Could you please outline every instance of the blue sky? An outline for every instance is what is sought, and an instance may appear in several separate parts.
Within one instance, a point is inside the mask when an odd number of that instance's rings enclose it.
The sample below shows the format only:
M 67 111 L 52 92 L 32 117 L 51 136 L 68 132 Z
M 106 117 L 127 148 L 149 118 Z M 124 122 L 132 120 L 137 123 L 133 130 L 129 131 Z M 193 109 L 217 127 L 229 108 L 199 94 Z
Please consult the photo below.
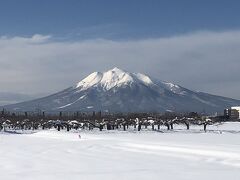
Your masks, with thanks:
M 191 89 L 234 98 L 240 99 L 240 80 L 239 76 L 240 62 L 240 21 L 239 0 L 134 0 L 0 0 L 0 92 L 7 92 L 29 94 L 47 94 L 62 90 L 76 83 L 93 71 L 104 71 L 116 66 L 132 72 L 141 72 L 159 79 L 175 83 Z
M 236 18 L 240 16 L 240 1 L 236 0 L 145 0 L 56 0 L 2 0 L 0 2 L 0 23 L 1 21 L 0 35 L 7 35 L 12 36 L 40 34 L 52 34 L 56 37 L 67 38 L 78 38 L 82 39 L 99 37 L 113 39 L 127 39 L 168 36 L 202 30 L 210 30 L 221 31 L 231 29 L 238 29 L 240 26 L 240 21 Z

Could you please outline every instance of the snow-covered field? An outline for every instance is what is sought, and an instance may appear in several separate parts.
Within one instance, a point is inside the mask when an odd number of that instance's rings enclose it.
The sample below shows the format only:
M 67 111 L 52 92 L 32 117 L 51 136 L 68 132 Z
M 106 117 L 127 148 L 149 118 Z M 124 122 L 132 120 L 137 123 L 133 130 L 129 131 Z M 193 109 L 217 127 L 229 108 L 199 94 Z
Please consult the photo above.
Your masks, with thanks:
M 209 180 L 216 179 L 240 180 L 240 123 L 226 123 L 222 125 L 208 127 L 210 131 L 206 133 L 198 129 L 203 127 L 189 127 L 193 130 L 185 131 L 183 127 L 177 126 L 174 131 L 169 131 L 163 130 L 164 133 L 144 130 L 140 132 L 134 131 L 129 132 L 117 131 L 106 131 L 100 132 L 96 130 L 92 131 L 67 132 L 63 131 L 59 132 L 55 130 L 48 130 L 25 134 L 11 134 L 0 132 L 0 180 L 17 180 L 21 179 L 26 180 L 72 180 L 79 179 L 83 180 L 87 179 L 118 180 L 130 179 L 147 180 L 161 179 L 176 180 Z M 81 139 L 79 137 L 80 133 Z

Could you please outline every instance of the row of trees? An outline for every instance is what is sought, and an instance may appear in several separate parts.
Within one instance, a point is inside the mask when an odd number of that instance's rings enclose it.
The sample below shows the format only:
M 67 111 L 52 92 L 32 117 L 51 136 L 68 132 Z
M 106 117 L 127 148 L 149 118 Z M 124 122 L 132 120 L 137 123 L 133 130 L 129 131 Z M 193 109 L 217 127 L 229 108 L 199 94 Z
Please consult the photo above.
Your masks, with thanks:
M 144 128 L 148 128 L 150 126 L 152 130 L 161 131 L 161 126 L 165 126 L 169 130 L 173 129 L 175 124 L 181 124 L 185 125 L 187 130 L 190 129 L 190 125 L 202 125 L 204 130 L 206 131 L 207 125 L 212 124 L 216 122 L 223 121 L 227 120 L 227 119 L 216 117 L 209 118 L 194 112 L 188 113 L 172 113 L 168 112 L 164 113 L 131 113 L 125 114 L 121 113 L 115 114 L 96 112 L 89 113 L 73 112 L 46 113 L 44 112 L 21 112 L 15 113 L 8 112 L 3 109 L 1 113 L 0 125 L 0 129 L 23 129 L 30 129 L 34 130 L 39 129 L 55 128 L 59 131 L 65 129 L 68 131 L 72 129 L 89 129 L 98 128 L 101 132 L 103 129 L 110 130 L 121 129 L 125 131 L 130 128 L 140 131 Z

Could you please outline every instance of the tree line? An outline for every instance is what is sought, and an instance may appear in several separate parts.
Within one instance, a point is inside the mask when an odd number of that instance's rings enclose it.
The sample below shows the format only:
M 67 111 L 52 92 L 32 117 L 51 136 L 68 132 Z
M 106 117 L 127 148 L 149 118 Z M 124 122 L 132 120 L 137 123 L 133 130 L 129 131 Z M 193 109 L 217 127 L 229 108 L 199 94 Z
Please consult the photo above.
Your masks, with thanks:
M 10 112 L 3 109 L 1 112 L 0 126 L 0 130 L 31 130 L 56 128 L 59 132 L 64 129 L 68 131 L 72 129 L 86 129 L 91 130 L 95 128 L 99 129 L 99 131 L 105 130 L 120 130 L 127 131 L 130 127 L 135 130 L 140 131 L 145 128 L 151 127 L 152 130 L 157 131 L 161 131 L 161 127 L 165 126 L 167 130 L 173 130 L 175 124 L 181 124 L 185 126 L 188 131 L 191 125 L 196 125 L 203 126 L 203 130 L 206 131 L 207 130 L 207 126 L 218 122 L 228 121 L 230 118 L 222 116 L 211 117 L 194 112 L 184 113 L 167 112 L 161 113 L 102 113 L 101 111 L 97 112 L 54 112 L 49 113 L 41 111 L 35 112 Z

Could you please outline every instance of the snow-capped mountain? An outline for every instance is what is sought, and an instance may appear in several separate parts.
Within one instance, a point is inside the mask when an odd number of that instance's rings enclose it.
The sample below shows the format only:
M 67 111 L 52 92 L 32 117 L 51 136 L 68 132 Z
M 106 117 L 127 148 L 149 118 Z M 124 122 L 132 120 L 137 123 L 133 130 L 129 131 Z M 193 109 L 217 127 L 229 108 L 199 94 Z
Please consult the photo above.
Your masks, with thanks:
M 118 68 L 114 68 L 105 72 L 94 72 L 79 82 L 75 85 L 55 94 L 42 98 L 34 100 L 6 106 L 4 107 L 10 110 L 23 111 L 32 111 L 38 109 L 46 111 L 97 111 L 120 112 L 150 112 L 171 111 L 191 111 L 222 112 L 224 108 L 232 106 L 240 105 L 240 100 L 236 100 L 219 96 L 212 95 L 205 93 L 192 91 L 190 90 L 175 84 L 154 79 L 146 75 L 139 73 L 130 73 Z

